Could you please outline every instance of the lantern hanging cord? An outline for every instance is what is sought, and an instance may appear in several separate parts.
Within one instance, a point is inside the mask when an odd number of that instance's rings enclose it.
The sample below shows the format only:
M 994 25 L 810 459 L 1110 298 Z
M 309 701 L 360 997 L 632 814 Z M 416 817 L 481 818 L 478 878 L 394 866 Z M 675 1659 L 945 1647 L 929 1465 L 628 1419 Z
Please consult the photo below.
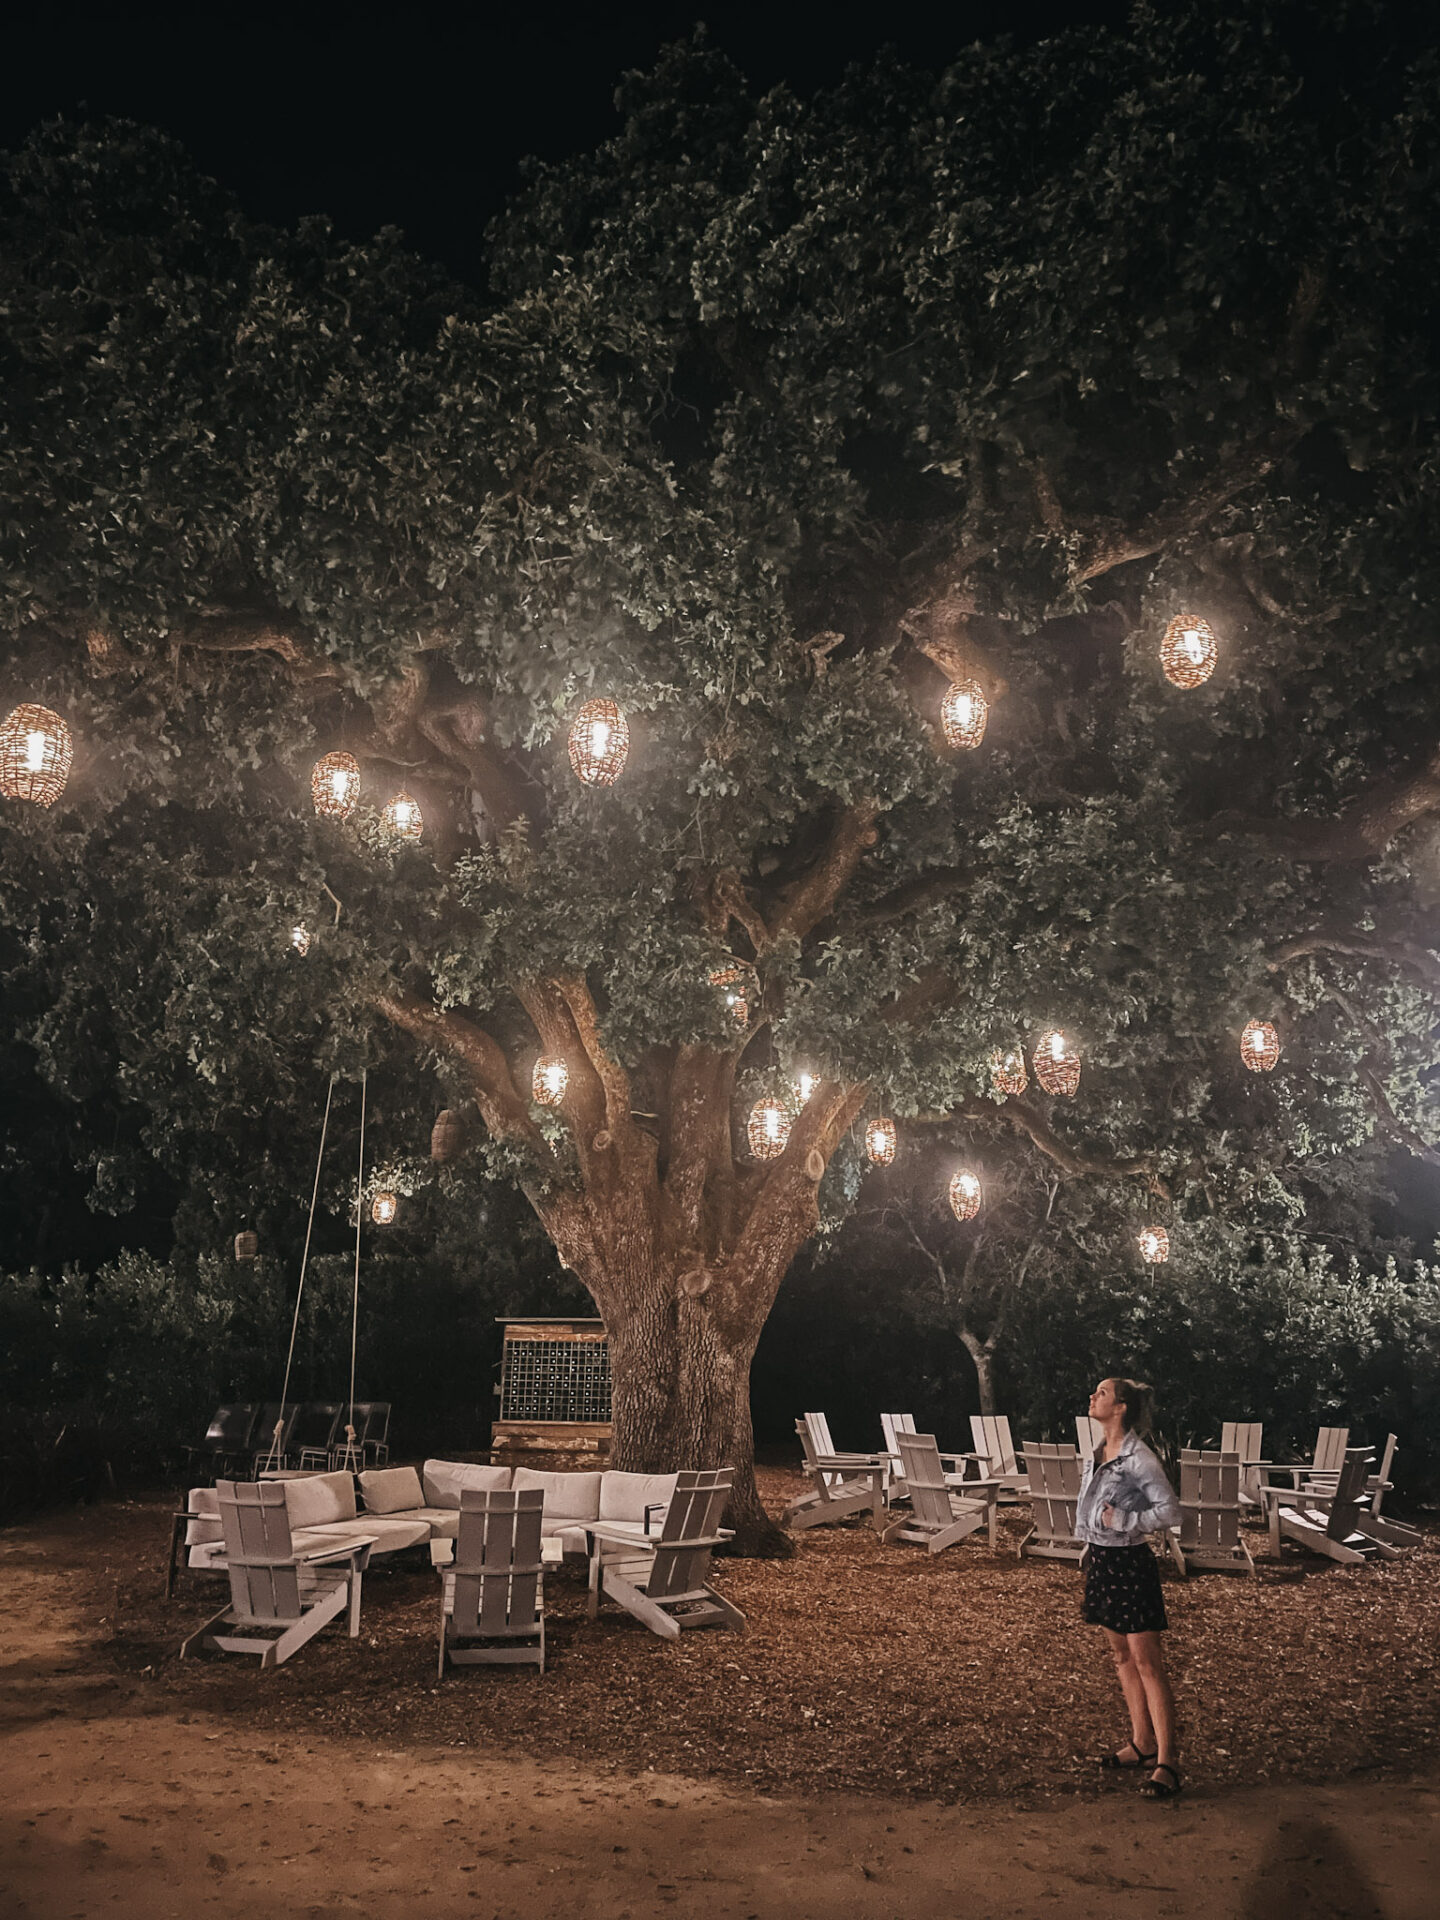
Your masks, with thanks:
M 278 1469 L 280 1461 L 280 1444 L 283 1434 L 289 1382 L 291 1375 L 306 1274 L 330 1114 L 337 1074 L 332 1073 L 328 1086 L 311 1202 L 303 1251 L 279 1413 L 266 1463 L 267 1469 Z
M 357 1175 L 356 1232 L 354 1274 L 352 1301 L 352 1330 L 347 1435 L 347 1456 L 352 1456 L 357 1448 L 354 1424 L 354 1399 L 358 1326 L 358 1310 L 364 1177 L 364 1147 L 368 1070 L 362 1067 L 359 1161 Z

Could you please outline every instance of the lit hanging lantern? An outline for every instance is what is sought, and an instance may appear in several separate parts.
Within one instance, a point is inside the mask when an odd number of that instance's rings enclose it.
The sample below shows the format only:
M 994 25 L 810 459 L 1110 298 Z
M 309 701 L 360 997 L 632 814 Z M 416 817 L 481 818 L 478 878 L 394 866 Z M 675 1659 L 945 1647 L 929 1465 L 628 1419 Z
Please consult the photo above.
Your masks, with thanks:
M 537 1104 L 553 1107 L 558 1106 L 563 1099 L 568 1087 L 569 1075 L 567 1063 L 557 1056 L 542 1056 L 536 1062 L 532 1077 L 532 1095 Z
M 0 725 L 0 790 L 7 798 L 28 800 L 47 808 L 59 798 L 67 782 L 73 758 L 73 744 L 69 728 L 62 717 L 46 707 L 24 703 L 13 710 Z
M 629 731 L 627 721 L 615 701 L 607 697 L 586 701 L 579 710 L 569 734 L 569 756 L 574 773 L 585 785 L 613 785 L 624 767 L 629 752 Z
M 301 923 L 297 923 L 291 928 L 290 943 L 295 952 L 302 957 L 307 956 L 311 943 L 311 936 L 305 925 Z
M 1029 1084 L 1022 1048 L 1016 1047 L 993 1052 L 990 1061 L 991 1078 L 994 1089 L 1002 1094 L 1018 1096 L 1024 1092 Z
M 942 724 L 947 744 L 956 749 L 974 749 L 980 745 L 985 733 L 988 717 L 988 703 L 979 684 L 971 678 L 955 682 L 949 689 L 942 707 Z
M 1161 1264 L 1169 1259 L 1170 1239 L 1167 1231 L 1163 1228 L 1151 1225 L 1142 1230 L 1138 1236 L 1138 1245 L 1142 1259 L 1148 1264 Z
M 349 752 L 337 751 L 321 756 L 312 770 L 312 798 L 317 815 L 344 820 L 352 814 L 358 801 L 360 784 L 360 766 Z
M 721 990 L 726 1007 L 738 1027 L 743 1028 L 748 1025 L 750 1014 L 748 999 L 745 991 L 746 969 L 738 965 L 732 965 L 709 974 L 710 984 Z
M 1187 690 L 1199 687 L 1211 677 L 1218 660 L 1218 643 L 1214 631 L 1204 619 L 1188 614 L 1179 614 L 1169 622 L 1162 640 L 1160 655 L 1163 673 L 1172 684 Z
M 398 1198 L 392 1191 L 381 1191 L 376 1194 L 372 1203 L 371 1212 L 372 1220 L 378 1225 L 390 1225 L 394 1220 L 398 1210 Z
M 234 1242 L 234 1256 L 237 1262 L 252 1262 L 258 1257 L 258 1237 L 255 1232 L 246 1230 L 236 1234 Z
M 874 1117 L 867 1125 L 865 1136 L 865 1149 L 872 1163 L 882 1166 L 890 1165 L 895 1159 L 897 1148 L 897 1132 L 894 1120 L 887 1117 Z
M 786 1150 L 792 1126 L 792 1118 L 785 1106 L 775 1097 L 767 1097 L 757 1102 L 752 1109 L 747 1126 L 747 1138 L 752 1157 L 765 1162 L 777 1158 Z
M 1253 1019 L 1246 1024 L 1241 1035 L 1241 1056 L 1246 1068 L 1255 1073 L 1272 1071 L 1279 1059 L 1281 1048 L 1275 1027 L 1268 1022 Z
M 973 1218 L 979 1211 L 982 1198 L 982 1185 L 978 1176 L 970 1169 L 962 1169 L 953 1176 L 949 1186 L 949 1203 L 956 1219 L 963 1222 Z
M 1041 1035 L 1035 1044 L 1032 1057 L 1035 1076 L 1044 1090 L 1055 1096 L 1069 1096 L 1074 1094 L 1079 1084 L 1081 1063 L 1078 1051 L 1060 1030 L 1049 1030 Z
M 416 841 L 421 838 L 423 823 L 421 810 L 417 802 L 403 790 L 391 800 L 382 812 L 382 821 L 387 831 L 394 837 Z

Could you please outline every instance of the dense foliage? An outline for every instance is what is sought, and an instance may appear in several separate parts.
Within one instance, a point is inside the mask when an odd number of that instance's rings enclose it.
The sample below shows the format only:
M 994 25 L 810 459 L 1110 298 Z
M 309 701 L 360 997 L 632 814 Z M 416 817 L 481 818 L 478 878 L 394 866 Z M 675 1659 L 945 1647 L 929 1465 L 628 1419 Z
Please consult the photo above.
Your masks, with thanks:
M 377 1144 L 420 1179 L 427 1123 L 444 1097 L 475 1102 L 473 1172 L 513 1176 L 612 1326 L 623 1458 L 748 1452 L 744 1377 L 782 1274 L 821 1216 L 852 1205 L 864 1171 L 853 1123 L 879 1106 L 971 1153 L 1065 1222 L 1043 1285 L 1063 1291 L 1108 1268 L 1118 1297 L 1141 1285 L 1132 1230 L 1152 1208 L 1171 1226 L 1176 1300 L 1226 1286 L 1239 1262 L 1310 1272 L 1319 1247 L 1359 1245 L 1390 1147 L 1434 1157 L 1432 909 L 1440 882 L 1436 231 L 1437 53 L 1375 33 L 1373 8 L 1168 8 L 1028 50 L 973 48 L 938 78 L 882 62 L 817 100 L 752 95 L 724 59 L 695 44 L 623 84 L 618 138 L 581 162 L 544 170 L 493 235 L 488 293 L 445 286 L 389 237 L 345 247 L 319 223 L 264 232 L 154 134 L 48 128 L 9 162 L 0 193 L 0 555 L 11 692 L 64 710 L 80 744 L 69 791 L 52 814 L 8 805 L 0 848 L 6 990 L 39 1073 L 69 1099 L 114 1104 L 127 1158 L 93 1147 L 97 1194 L 121 1206 L 153 1163 L 183 1195 L 248 1181 L 250 1213 L 302 1175 L 280 1143 L 312 1119 L 328 1073 L 369 1067 L 384 1117 Z M 992 1095 L 988 1056 L 1055 1023 L 1079 1037 L 1085 1070 L 1074 1100 Z M 635 740 L 619 784 L 590 790 L 569 774 L 564 728 L 591 691 L 620 700 Z M 749 1165 L 730 1123 L 806 1063 L 820 1082 L 779 1162 Z M 1175 611 L 1204 612 L 1223 640 L 1214 679 L 1184 693 L 1160 677 L 1158 635 Z M 312 817 L 309 764 L 339 745 L 364 762 L 367 805 L 349 826 Z M 994 709 L 982 748 L 950 754 L 935 725 L 949 679 L 980 682 Z M 528 1066 L 542 1046 L 572 1060 L 572 1095 L 558 1118 L 529 1103 Z M 1275 1019 L 1286 1049 L 1273 1076 L 1246 1074 L 1235 1041 L 1251 1014 Z M 375 809 L 403 783 L 426 812 L 419 849 L 387 842 Z M 710 976 L 736 960 L 753 971 L 752 1020 L 740 1035 Z M 1017 1263 L 1042 1216 L 1012 1204 L 991 1256 Z M 449 1093 L 414 1076 L 412 1038 L 441 1057 Z M 318 933 L 303 961 L 288 944 L 296 919 Z

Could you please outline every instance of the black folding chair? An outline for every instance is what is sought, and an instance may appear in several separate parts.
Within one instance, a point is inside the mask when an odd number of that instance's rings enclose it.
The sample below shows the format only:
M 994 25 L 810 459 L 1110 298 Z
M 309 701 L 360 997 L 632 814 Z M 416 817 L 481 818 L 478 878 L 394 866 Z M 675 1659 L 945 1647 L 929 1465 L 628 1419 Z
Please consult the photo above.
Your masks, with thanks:
M 303 1403 L 288 1439 L 288 1450 L 302 1470 L 313 1467 L 323 1471 L 329 1464 L 331 1453 L 343 1414 L 342 1403 Z
M 210 1481 L 228 1472 L 234 1462 L 246 1462 L 252 1449 L 259 1408 L 257 1402 L 218 1406 L 201 1444 L 184 1448 L 188 1462 L 200 1461 Z

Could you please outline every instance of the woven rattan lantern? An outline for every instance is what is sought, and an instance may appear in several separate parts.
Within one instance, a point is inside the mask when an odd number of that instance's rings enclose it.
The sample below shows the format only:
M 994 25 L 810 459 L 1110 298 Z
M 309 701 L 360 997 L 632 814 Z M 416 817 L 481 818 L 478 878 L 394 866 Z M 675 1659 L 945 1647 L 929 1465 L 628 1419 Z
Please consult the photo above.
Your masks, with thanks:
M 1240 1046 L 1242 1059 L 1247 1069 L 1256 1073 L 1272 1071 L 1280 1058 L 1281 1047 L 1275 1027 L 1269 1022 L 1251 1019 L 1242 1030 Z
M 396 838 L 417 841 L 421 838 L 423 823 L 421 810 L 417 802 L 403 790 L 391 800 L 382 812 L 382 821 L 387 831 Z
M 398 1209 L 398 1198 L 392 1191 L 381 1191 L 376 1194 L 372 1202 L 371 1217 L 375 1224 L 385 1226 L 394 1222 Z
M 766 1097 L 756 1103 L 750 1114 L 747 1127 L 747 1139 L 751 1154 L 756 1160 L 767 1161 L 775 1159 L 783 1154 L 788 1143 L 792 1125 L 792 1117 L 782 1102 L 773 1097 Z
M 895 1160 L 897 1148 L 897 1130 L 893 1119 L 886 1117 L 874 1117 L 867 1125 L 865 1136 L 865 1150 L 871 1162 L 880 1166 L 888 1166 Z
M 1211 677 L 1218 660 L 1218 643 L 1213 630 L 1204 619 L 1188 614 L 1179 614 L 1169 622 L 1163 637 L 1160 652 L 1162 671 L 1172 684 L 1187 690 L 1199 687 Z
M 1015 1047 L 992 1052 L 990 1063 L 992 1085 L 996 1091 L 1008 1096 L 1017 1096 L 1023 1093 L 1029 1084 L 1022 1048 Z
M 1142 1260 L 1148 1264 L 1159 1264 L 1169 1260 L 1170 1240 L 1168 1233 L 1164 1228 L 1152 1225 L 1143 1229 L 1138 1236 L 1138 1245 Z
M 290 943 L 294 951 L 301 957 L 307 956 L 311 943 L 311 936 L 306 926 L 302 923 L 297 923 L 291 928 Z
M 721 990 L 726 1007 L 738 1027 L 745 1028 L 749 1024 L 750 1012 L 746 990 L 747 970 L 739 965 L 732 965 L 709 974 L 710 984 Z
M 1035 1044 L 1032 1057 L 1035 1077 L 1045 1091 L 1056 1096 L 1072 1096 L 1079 1085 L 1081 1063 L 1078 1051 L 1060 1030 L 1049 1030 L 1041 1035 Z
M 352 814 L 358 801 L 360 781 L 360 766 L 349 752 L 337 751 L 321 756 L 312 770 L 312 798 L 317 815 L 343 820 Z
M 234 1256 L 238 1263 L 254 1261 L 258 1256 L 258 1237 L 255 1232 L 246 1230 L 236 1234 L 234 1242 Z
M 569 737 L 569 755 L 573 771 L 583 783 L 594 786 L 614 784 L 624 766 L 629 752 L 629 729 L 624 715 L 614 701 L 608 698 L 597 698 L 583 703 L 572 725 Z
M 568 1088 L 569 1075 L 567 1063 L 557 1056 L 541 1056 L 536 1062 L 532 1077 L 532 1094 L 536 1103 L 550 1107 L 559 1106 Z
M 431 1160 L 438 1164 L 445 1164 L 454 1159 L 463 1149 L 465 1142 L 465 1126 L 458 1114 L 447 1108 L 439 1114 L 433 1126 L 430 1141 Z
M 979 684 L 971 678 L 953 683 L 946 696 L 942 708 L 942 724 L 947 744 L 956 749 L 975 749 L 983 740 L 988 719 L 988 703 Z
M 13 710 L 0 725 L 0 792 L 9 798 L 27 800 L 48 808 L 61 796 L 68 778 L 74 753 L 69 727 L 59 714 L 42 706 L 24 703 Z
M 982 1185 L 978 1175 L 968 1169 L 962 1169 L 953 1176 L 949 1186 L 949 1204 L 958 1221 L 966 1221 L 973 1218 L 979 1211 L 982 1199 Z

